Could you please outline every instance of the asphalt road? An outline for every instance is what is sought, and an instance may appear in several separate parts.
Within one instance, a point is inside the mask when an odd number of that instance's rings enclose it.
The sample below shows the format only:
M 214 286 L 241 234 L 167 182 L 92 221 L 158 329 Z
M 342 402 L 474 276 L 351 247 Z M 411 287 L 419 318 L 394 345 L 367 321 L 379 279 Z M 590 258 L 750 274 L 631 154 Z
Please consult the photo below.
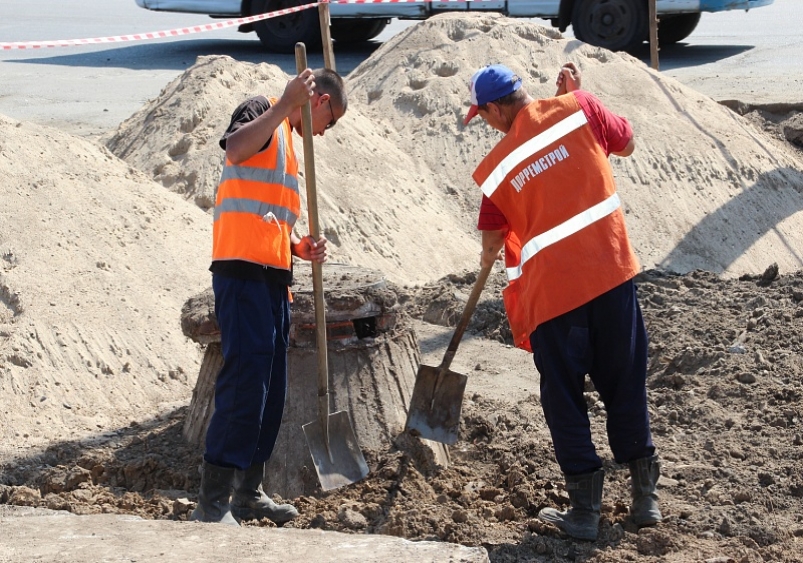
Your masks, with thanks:
M 269 54 L 262 49 L 255 34 L 241 34 L 232 28 L 167 39 L 98 44 L 90 46 L 0 50 L 0 114 L 18 119 L 55 126 L 78 135 L 92 136 L 115 128 L 202 55 L 225 54 L 240 60 L 275 63 L 289 73 L 295 70 L 293 56 Z M 799 31 L 799 22 L 803 21 L 803 3 L 798 0 L 776 0 L 773 5 L 748 12 L 706 13 L 696 31 L 685 42 L 660 51 L 659 70 L 718 100 L 734 99 L 749 103 L 801 103 L 803 80 L 803 35 Z M 133 0 L 0 0 L 0 43 L 105 37 L 171 29 L 215 22 L 206 16 L 147 11 L 138 7 Z M 346 75 L 393 34 L 416 22 L 394 21 L 375 41 L 349 50 L 335 48 L 337 69 Z M 310 53 L 309 66 L 323 66 L 322 56 Z M 649 65 L 649 50 L 646 46 L 640 57 Z

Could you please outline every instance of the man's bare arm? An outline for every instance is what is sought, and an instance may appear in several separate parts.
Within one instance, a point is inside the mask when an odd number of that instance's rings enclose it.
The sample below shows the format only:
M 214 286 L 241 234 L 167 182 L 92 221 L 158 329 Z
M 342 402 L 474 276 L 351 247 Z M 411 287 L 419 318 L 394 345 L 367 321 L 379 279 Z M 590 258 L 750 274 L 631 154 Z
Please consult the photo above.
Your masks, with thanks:
M 502 256 L 501 252 L 507 235 L 507 230 L 484 230 L 482 233 L 481 267 L 492 266 L 495 261 L 501 260 Z
M 284 120 L 305 103 L 313 96 L 315 84 L 313 74 L 310 69 L 305 69 L 303 72 L 288 82 L 284 92 L 279 100 L 264 113 L 252 121 L 242 126 L 228 137 L 226 141 L 226 155 L 228 160 L 236 164 L 243 162 L 258 152 L 267 144 L 274 132 Z

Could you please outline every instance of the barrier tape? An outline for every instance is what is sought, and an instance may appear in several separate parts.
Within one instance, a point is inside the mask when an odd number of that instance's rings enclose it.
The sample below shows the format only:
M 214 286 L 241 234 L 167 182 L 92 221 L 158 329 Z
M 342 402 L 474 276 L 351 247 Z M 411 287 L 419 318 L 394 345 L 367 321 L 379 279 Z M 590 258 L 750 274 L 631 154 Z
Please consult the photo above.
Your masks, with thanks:
M 33 49 L 80 46 L 135 41 L 182 36 L 233 27 L 233 26 L 256 22 L 297 12 L 316 7 L 322 3 L 337 4 L 386 4 L 409 3 L 422 3 L 430 0 L 322 0 L 320 1 L 266 13 L 204 25 L 160 31 L 128 35 L 67 40 L 16 42 L 0 42 L 0 50 Z M 489 2 L 498 0 L 435 0 L 439 3 Z
M 312 3 L 247 17 L 191 27 L 136 34 L 118 36 L 68 40 L 42 41 L 7 43 L 0 43 L 0 50 L 25 49 L 36 49 L 56 47 L 68 47 L 134 41 L 181 36 L 227 28 L 247 23 L 251 23 L 297 12 L 318 6 L 321 2 Z

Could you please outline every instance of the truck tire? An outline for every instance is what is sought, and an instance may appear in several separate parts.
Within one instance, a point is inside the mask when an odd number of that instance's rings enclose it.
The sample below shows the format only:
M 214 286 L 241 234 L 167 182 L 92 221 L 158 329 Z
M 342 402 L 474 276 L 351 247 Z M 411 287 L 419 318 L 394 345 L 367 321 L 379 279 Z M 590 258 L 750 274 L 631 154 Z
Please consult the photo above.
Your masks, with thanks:
M 648 16 L 647 3 L 643 0 L 576 0 L 572 16 L 572 25 L 575 37 L 587 43 L 614 51 L 632 51 L 638 48 L 648 37 Z
M 389 23 L 389 19 L 376 19 L 338 18 L 331 21 L 330 31 L 333 39 L 339 43 L 344 44 L 353 44 L 371 40 L 379 35 Z
M 257 22 L 253 26 L 262 44 L 267 50 L 277 53 L 293 53 L 297 42 L 303 42 L 308 51 L 316 51 L 321 49 L 322 43 L 318 11 L 317 9 L 307 9 L 298 12 Z M 302 0 L 253 0 L 251 7 L 251 15 L 266 13 L 301 5 Z
M 672 15 L 663 17 L 659 19 L 658 30 L 659 45 L 667 45 L 676 43 L 683 40 L 691 34 L 697 26 L 701 17 L 701 12 L 696 13 Z

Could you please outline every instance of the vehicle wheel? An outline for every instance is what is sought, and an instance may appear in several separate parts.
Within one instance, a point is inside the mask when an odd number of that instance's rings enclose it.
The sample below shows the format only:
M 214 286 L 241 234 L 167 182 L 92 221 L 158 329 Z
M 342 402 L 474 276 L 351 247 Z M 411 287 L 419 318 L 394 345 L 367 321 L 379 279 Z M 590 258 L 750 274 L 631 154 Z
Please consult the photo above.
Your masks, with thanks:
M 631 51 L 640 46 L 648 37 L 648 16 L 647 3 L 642 0 L 576 0 L 572 16 L 572 24 L 575 36 L 584 42 L 616 51 L 622 50 Z
M 333 39 L 339 43 L 344 44 L 351 44 L 358 43 L 370 40 L 378 36 L 385 28 L 390 21 L 386 19 L 368 19 L 346 18 L 339 18 L 331 21 L 330 31 Z
M 270 51 L 278 53 L 293 53 L 297 42 L 303 42 L 308 51 L 321 49 L 322 42 L 318 11 L 317 9 L 308 9 L 283 16 L 267 19 L 254 24 L 254 29 L 264 47 Z M 252 4 L 251 15 L 275 11 L 300 5 L 304 2 L 300 0 L 254 0 Z
M 697 13 L 673 15 L 660 18 L 658 26 L 658 37 L 660 45 L 667 45 L 676 43 L 684 39 L 690 35 L 698 25 L 701 17 L 701 13 Z

